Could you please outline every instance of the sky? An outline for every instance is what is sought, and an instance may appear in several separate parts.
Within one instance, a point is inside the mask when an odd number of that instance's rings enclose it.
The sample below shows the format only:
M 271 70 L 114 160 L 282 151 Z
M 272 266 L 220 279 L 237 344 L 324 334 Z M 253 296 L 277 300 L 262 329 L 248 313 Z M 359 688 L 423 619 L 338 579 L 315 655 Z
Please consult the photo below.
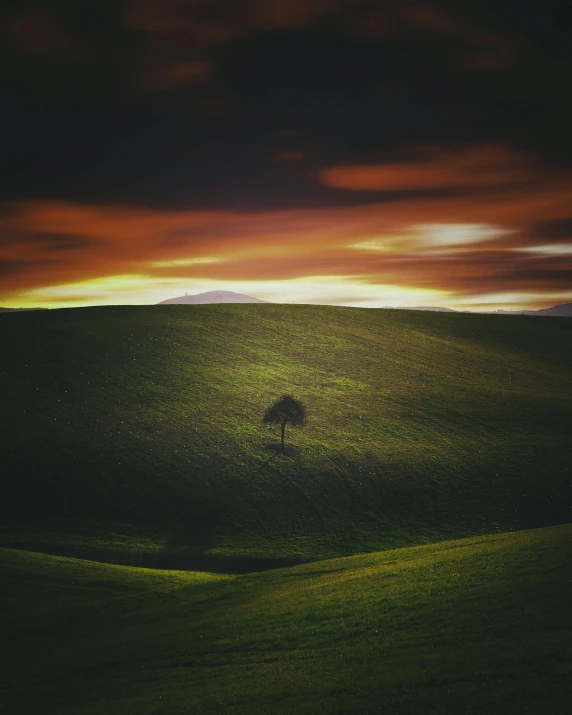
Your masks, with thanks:
M 0 166 L 0 305 L 7 307 L 58 307 L 130 303 L 143 304 L 210 290 L 231 290 L 271 301 L 378 307 L 438 306 L 475 311 L 540 308 L 572 300 L 572 2 L 516 0 L 223 0 L 7 0 L 0 11 L 0 63 L 2 155 Z

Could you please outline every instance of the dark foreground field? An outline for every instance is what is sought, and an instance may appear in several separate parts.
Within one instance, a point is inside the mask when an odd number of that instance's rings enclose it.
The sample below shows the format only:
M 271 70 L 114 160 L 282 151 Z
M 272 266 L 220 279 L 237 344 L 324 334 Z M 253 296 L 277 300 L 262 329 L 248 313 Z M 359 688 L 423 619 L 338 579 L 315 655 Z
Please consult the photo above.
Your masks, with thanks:
M 572 669 L 572 525 L 572 389 L 571 320 L 264 305 L 99 308 L 1 315 L 0 389 L 4 400 L 0 428 L 0 547 L 0 594 L 0 712 L 12 715 L 163 715 L 195 713 L 294 715 L 562 714 L 570 712 Z M 278 432 L 261 423 L 266 407 L 286 392 L 304 401 L 310 414 L 306 428 L 287 430 L 287 450 L 277 451 Z
M 4 401 L 0 429 L 0 545 L 151 566 L 246 570 L 473 535 L 571 522 L 572 487 L 572 319 L 515 317 L 268 304 L 240 305 L 119 307 L 30 312 L 1 315 L 0 389 Z M 262 424 L 265 407 L 286 391 L 305 402 L 310 416 L 306 428 L 287 430 L 287 452 L 277 455 L 278 430 Z
M 323 715 L 397 713 L 565 715 L 570 712 L 572 673 L 572 610 L 569 602 L 572 583 L 572 526 L 562 526 L 343 558 L 257 574 L 234 576 L 146 570 L 1 549 L 2 607 L 0 614 L 0 711 L 14 715 L 175 715 L 185 713 Z

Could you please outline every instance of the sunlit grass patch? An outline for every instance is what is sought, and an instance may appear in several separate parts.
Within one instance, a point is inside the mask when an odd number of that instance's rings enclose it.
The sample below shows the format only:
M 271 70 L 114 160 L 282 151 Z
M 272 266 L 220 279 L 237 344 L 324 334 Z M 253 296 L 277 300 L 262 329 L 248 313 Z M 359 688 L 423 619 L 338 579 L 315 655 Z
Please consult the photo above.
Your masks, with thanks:
M 77 560 L 0 550 L 4 602 L 0 627 L 0 637 L 14 644 L 1 663 L 0 685 L 8 712 L 61 714 L 206 712 L 211 713 L 356 713 L 373 712 L 566 713 L 569 701 L 568 683 L 572 673 L 572 614 L 568 605 L 572 574 L 572 528 L 560 527 L 482 537 L 349 557 L 237 577 L 158 572 L 82 562 Z M 24 599 L 20 599 L 22 581 L 29 585 Z
M 11 411 L 4 411 L 0 434 L 3 497 L 0 507 L 0 543 L 133 563 L 186 548 L 190 555 L 232 555 L 257 558 L 294 557 L 310 560 L 460 536 L 565 522 L 571 518 L 572 376 L 569 366 L 572 326 L 569 320 L 267 304 L 239 305 L 126 307 L 31 312 L 1 316 L 3 340 L 0 386 Z M 261 422 L 267 406 L 284 393 L 291 393 L 308 407 L 308 425 L 288 430 L 286 451 L 271 461 L 280 431 Z

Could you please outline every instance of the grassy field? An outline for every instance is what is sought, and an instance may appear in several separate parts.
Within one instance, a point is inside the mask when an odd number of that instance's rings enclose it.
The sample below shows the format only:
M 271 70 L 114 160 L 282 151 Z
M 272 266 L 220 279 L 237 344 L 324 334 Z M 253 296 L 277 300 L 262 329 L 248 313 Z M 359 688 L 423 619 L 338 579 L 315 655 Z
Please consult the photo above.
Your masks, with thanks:
M 184 567 L 247 570 L 297 560 L 312 560 L 480 534 L 550 525 L 571 521 L 572 483 L 572 321 L 567 319 L 270 305 L 116 307 L 29 312 L 1 315 L 0 387 L 4 405 L 0 428 L 0 544 L 124 563 Z M 306 427 L 287 431 L 288 450 L 277 455 L 278 431 L 261 424 L 266 406 L 285 392 L 305 401 L 310 416 Z
M 368 713 L 562 714 L 569 713 L 572 677 L 572 610 L 569 605 L 572 582 L 572 526 L 564 526 L 420 546 L 325 561 L 255 574 L 229 576 L 183 572 L 162 572 L 0 549 L 2 604 L 0 616 L 0 711 L 16 715 L 175 715 L 179 713 L 364 715 Z

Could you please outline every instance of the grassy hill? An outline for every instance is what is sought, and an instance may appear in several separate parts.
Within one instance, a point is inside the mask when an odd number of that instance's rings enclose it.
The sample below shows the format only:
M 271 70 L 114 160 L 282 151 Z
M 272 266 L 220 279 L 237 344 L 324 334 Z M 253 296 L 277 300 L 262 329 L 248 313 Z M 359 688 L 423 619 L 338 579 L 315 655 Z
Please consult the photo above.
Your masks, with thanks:
M 14 715 L 104 715 L 171 715 L 191 713 L 363 715 L 367 713 L 436 713 L 562 715 L 569 712 L 569 687 L 572 676 L 572 613 L 570 609 L 572 526 L 564 526 L 363 555 L 241 576 L 221 576 L 184 572 L 162 572 L 0 549 L 2 608 L 0 612 L 0 642 L 10 646 L 0 649 L 0 709 Z
M 251 560 L 301 559 L 325 558 L 444 539 L 571 521 L 572 483 L 572 320 L 461 314 L 265 304 L 240 305 L 119 307 L 11 313 L 1 315 L 0 387 L 4 405 L 0 428 L 0 543 L 55 553 L 86 555 L 102 560 L 153 565 L 213 567 L 213 559 L 243 558 L 237 569 L 256 567 Z M 277 455 L 278 432 L 262 424 L 264 409 L 282 393 L 291 393 L 306 403 L 310 417 L 306 428 L 287 430 L 288 451 Z

